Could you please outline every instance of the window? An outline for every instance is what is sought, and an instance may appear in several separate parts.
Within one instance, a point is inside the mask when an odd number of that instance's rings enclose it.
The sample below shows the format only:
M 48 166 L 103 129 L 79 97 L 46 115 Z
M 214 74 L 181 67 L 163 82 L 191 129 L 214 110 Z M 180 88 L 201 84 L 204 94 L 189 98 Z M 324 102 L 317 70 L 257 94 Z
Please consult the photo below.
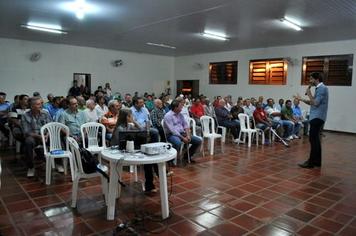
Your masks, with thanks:
M 210 63 L 209 66 L 209 83 L 212 84 L 237 84 L 237 61 L 231 61 L 227 62 L 218 62 Z
M 287 72 L 287 62 L 283 59 L 266 59 L 262 60 L 251 60 L 250 63 L 249 84 L 275 85 L 284 85 L 286 84 Z
M 324 77 L 324 82 L 326 85 L 343 86 L 351 86 L 352 82 L 352 73 L 353 57 L 354 54 L 344 55 L 322 56 L 308 57 L 303 57 L 302 78 L 302 85 L 309 85 L 309 77 L 311 72 L 319 72 L 323 73 Z

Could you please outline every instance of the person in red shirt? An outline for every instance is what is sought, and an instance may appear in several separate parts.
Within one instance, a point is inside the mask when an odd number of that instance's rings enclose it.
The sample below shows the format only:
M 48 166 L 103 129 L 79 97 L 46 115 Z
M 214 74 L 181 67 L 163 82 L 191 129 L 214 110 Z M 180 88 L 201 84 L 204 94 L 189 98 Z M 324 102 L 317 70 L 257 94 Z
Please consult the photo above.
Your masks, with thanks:
M 255 120 L 256 128 L 263 130 L 265 134 L 266 140 L 265 139 L 265 144 L 269 144 L 270 142 L 268 139 L 269 136 L 268 133 L 269 132 L 271 127 L 272 127 L 272 121 L 270 120 L 269 119 L 266 112 L 264 111 L 263 106 L 261 101 L 257 101 L 255 110 L 253 113 L 254 120 Z
M 190 109 L 190 112 L 192 116 L 196 122 L 197 125 L 200 125 L 200 117 L 204 115 L 205 115 L 204 110 L 204 108 L 202 104 L 201 103 L 199 98 L 196 98 L 193 103 Z

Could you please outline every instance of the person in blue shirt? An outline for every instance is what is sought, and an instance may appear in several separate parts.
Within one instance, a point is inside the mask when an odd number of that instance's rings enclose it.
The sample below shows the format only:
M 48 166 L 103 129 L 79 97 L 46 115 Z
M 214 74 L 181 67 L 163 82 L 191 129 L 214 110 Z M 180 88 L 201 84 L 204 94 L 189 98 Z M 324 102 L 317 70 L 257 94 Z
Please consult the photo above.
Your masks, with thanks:
M 0 92 L 0 131 L 7 137 L 9 137 L 9 132 L 5 125 L 7 122 L 8 113 L 11 105 L 7 100 L 6 102 L 6 93 L 2 92 Z
M 311 148 L 310 153 L 309 159 L 303 163 L 298 165 L 303 168 L 308 168 L 321 167 L 322 161 L 322 150 L 320 140 L 320 133 L 323 126 L 325 122 L 327 117 L 328 105 L 328 99 L 329 95 L 327 86 L 323 85 L 323 79 L 322 74 L 317 72 L 310 73 L 310 84 L 306 91 L 307 99 L 302 99 L 300 95 L 295 96 L 296 98 L 310 106 L 309 122 L 310 122 L 309 140 Z M 314 95 L 312 94 L 311 89 L 312 85 L 316 87 Z
M 299 105 L 300 103 L 300 101 L 299 100 L 295 98 L 293 101 L 293 105 L 292 110 L 293 108 L 293 114 L 294 116 L 303 127 L 303 133 L 304 135 L 308 135 L 309 123 L 308 116 L 304 117 L 303 112 Z

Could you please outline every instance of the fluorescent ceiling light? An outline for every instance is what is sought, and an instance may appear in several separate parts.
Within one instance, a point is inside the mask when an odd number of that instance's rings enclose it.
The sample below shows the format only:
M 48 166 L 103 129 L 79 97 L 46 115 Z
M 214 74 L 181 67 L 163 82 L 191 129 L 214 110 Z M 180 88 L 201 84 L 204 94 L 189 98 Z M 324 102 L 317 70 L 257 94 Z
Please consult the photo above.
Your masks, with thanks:
M 203 34 L 202 32 L 202 36 L 213 39 L 220 40 L 224 41 L 229 40 L 226 35 L 225 35 L 221 33 L 210 31 L 205 30 Z
M 291 19 L 287 17 L 283 17 L 285 18 L 282 18 L 279 20 L 289 27 L 294 29 L 298 31 L 301 31 L 302 29 L 300 25 L 299 27 L 299 23 L 294 20 Z
M 147 45 L 160 47 L 172 49 L 176 49 L 176 47 L 164 44 L 160 44 L 148 42 L 147 44 L 146 42 Z
M 25 25 L 21 25 L 21 27 L 28 28 L 28 29 L 41 31 L 53 33 L 60 34 L 67 34 L 67 32 L 63 31 L 62 32 L 62 27 L 58 25 L 53 25 L 40 23 L 30 22 Z

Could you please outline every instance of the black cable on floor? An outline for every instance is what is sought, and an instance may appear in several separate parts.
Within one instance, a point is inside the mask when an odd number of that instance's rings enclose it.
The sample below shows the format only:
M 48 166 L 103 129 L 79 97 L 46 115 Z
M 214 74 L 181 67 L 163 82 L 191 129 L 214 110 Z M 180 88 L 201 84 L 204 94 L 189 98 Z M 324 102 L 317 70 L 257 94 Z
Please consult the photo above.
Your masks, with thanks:
M 140 235 L 140 232 L 154 234 L 159 234 L 167 230 L 168 226 L 168 221 L 171 217 L 171 213 L 166 219 L 161 219 L 161 216 L 142 210 L 138 210 L 141 209 L 138 205 L 136 199 L 138 194 L 136 191 L 133 196 L 133 205 L 130 209 L 133 207 L 135 214 L 134 218 L 126 222 L 119 224 L 114 230 L 112 235 L 128 235 L 133 236 Z M 149 222 L 162 223 L 164 227 L 159 230 L 152 230 L 148 229 L 146 223 Z M 170 179 L 170 184 L 168 196 L 168 201 L 169 205 L 171 204 L 170 200 L 173 190 L 173 177 L 171 174 Z M 168 172 L 171 170 L 168 166 Z M 171 212 L 170 207 L 169 208 L 169 212 Z

